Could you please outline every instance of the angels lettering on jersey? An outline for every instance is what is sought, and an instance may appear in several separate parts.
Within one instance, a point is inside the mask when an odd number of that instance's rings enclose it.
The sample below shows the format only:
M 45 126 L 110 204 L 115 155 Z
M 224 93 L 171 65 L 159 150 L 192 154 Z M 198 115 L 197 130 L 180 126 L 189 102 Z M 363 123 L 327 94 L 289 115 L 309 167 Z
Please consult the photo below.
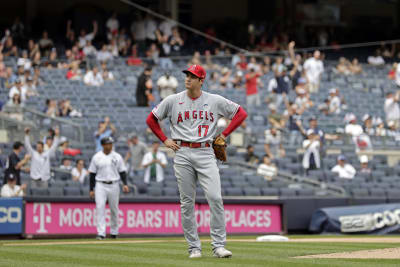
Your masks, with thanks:
M 212 122 L 214 122 L 214 116 L 213 112 L 210 112 L 206 110 L 191 110 L 193 111 L 187 110 L 189 111 L 179 112 L 178 112 L 177 116 L 177 120 L 176 124 L 182 123 L 183 121 L 190 120 L 194 121 L 195 120 L 204 120 Z

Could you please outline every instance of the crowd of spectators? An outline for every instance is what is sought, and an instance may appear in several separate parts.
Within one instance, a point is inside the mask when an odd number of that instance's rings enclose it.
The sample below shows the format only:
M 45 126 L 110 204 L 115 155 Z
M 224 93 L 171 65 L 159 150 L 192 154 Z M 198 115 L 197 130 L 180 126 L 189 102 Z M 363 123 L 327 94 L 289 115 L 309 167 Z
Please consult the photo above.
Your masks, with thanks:
M 247 140 L 242 145 L 247 148 L 243 161 L 258 166 L 257 173 L 270 180 L 277 175 L 278 168 L 275 162 L 286 157 L 283 137 L 288 136 L 288 144 L 304 150 L 302 165 L 305 173 L 321 168 L 326 140 L 340 140 L 340 135 L 324 132 L 318 127 L 316 116 L 305 122 L 303 115 L 316 106 L 320 114 L 314 115 L 337 116 L 344 118 L 343 134 L 351 137 L 356 151 L 373 149 L 370 138 L 374 136 L 388 136 L 400 140 L 400 120 L 399 93 L 387 93 L 383 106 L 386 117 L 382 118 L 366 113 L 361 119 L 348 112 L 347 100 L 341 95 L 340 88 L 331 88 L 323 103 L 311 101 L 311 96 L 318 94 L 322 75 L 326 72 L 324 64 L 325 55 L 317 50 L 312 53 L 296 53 L 296 44 L 286 33 L 270 38 L 260 31 L 252 31 L 250 47 L 252 51 L 272 52 L 283 51 L 279 56 L 248 56 L 242 53 L 234 53 L 223 44 L 196 50 L 187 65 L 202 64 L 208 72 L 207 90 L 222 91 L 228 88 L 234 89 L 246 96 L 246 106 L 251 109 L 264 106 L 268 111 L 268 127 L 265 131 L 264 155 L 257 155 L 251 141 Z M 7 107 L 23 107 L 27 100 L 39 96 L 37 88 L 48 83 L 39 72 L 44 68 L 64 69 L 67 81 L 80 81 L 86 85 L 96 87 L 117 79 L 108 67 L 110 62 L 119 57 L 126 57 L 126 65 L 142 65 L 144 69 L 137 82 L 136 97 L 137 106 L 143 107 L 154 106 L 156 102 L 155 93 L 157 89 L 161 100 L 176 92 L 179 86 L 178 81 L 171 73 L 174 63 L 170 58 L 184 54 L 187 40 L 173 21 L 157 21 L 151 15 L 139 16 L 132 24 L 129 30 L 120 26 L 118 15 L 114 13 L 106 22 L 106 38 L 101 41 L 98 22 L 94 20 L 88 29 L 75 29 L 71 20 L 67 22 L 64 49 L 56 46 L 56 42 L 45 29 L 39 40 L 25 37 L 23 24 L 18 20 L 6 31 L 0 42 L 0 83 L 8 92 Z M 68 146 L 68 141 L 62 141 L 57 130 L 45 138 L 43 142 L 37 142 L 34 148 L 30 143 L 28 129 L 25 138 L 26 155 L 23 159 L 19 158 L 23 144 L 15 143 L 5 177 L 6 195 L 18 195 L 25 190 L 25 186 L 19 187 L 19 171 L 28 171 L 37 187 L 46 186 L 49 178 L 50 158 L 55 157 L 59 149 L 63 155 L 59 169 L 70 172 L 73 180 L 82 183 L 87 181 L 86 161 L 75 157 L 80 153 Z M 166 156 L 159 149 L 159 143 L 154 142 L 150 150 L 136 135 L 128 139 L 129 150 L 125 157 L 131 176 L 143 172 L 145 183 L 163 181 L 163 171 L 167 164 Z M 50 117 L 81 117 L 82 111 L 75 109 L 69 99 L 47 99 L 43 112 Z M 344 155 L 340 155 L 331 171 L 338 173 L 339 177 L 351 179 L 359 172 L 370 172 L 368 158 L 360 157 L 361 168 L 357 170 L 349 163 Z M 363 74 L 363 69 L 357 58 L 349 59 L 341 57 L 333 71 L 336 75 L 355 76 Z M 368 64 L 379 67 L 397 55 L 395 45 L 390 48 L 383 44 L 367 60 Z M 101 150 L 100 139 L 117 134 L 117 129 L 107 116 L 100 122 L 94 135 L 96 151 Z M 394 64 L 388 77 L 400 86 L 400 65 Z M 231 56 L 231 66 L 221 66 L 213 62 L 213 56 L 225 56 Z M 153 82 L 153 68 L 156 64 L 163 69 L 163 75 Z M 9 57 L 17 58 L 17 66 L 15 70 L 3 63 Z M 244 123 L 238 130 L 250 135 L 253 130 Z M 272 76 L 268 83 L 264 83 L 262 78 L 266 75 Z M 321 39 L 327 38 L 322 32 Z

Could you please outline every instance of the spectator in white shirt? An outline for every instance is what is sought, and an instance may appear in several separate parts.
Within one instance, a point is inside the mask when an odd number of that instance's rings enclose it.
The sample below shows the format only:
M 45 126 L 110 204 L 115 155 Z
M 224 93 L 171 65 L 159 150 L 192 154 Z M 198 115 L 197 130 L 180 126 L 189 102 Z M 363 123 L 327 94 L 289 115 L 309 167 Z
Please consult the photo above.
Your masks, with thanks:
M 165 74 L 158 79 L 157 84 L 160 94 L 161 99 L 165 99 L 168 96 L 176 93 L 176 90 L 178 86 L 178 82 L 176 78 L 173 76 L 171 76 L 167 71 Z
M 368 163 L 369 159 L 368 161 L 368 156 L 366 155 L 361 155 L 359 159 L 361 164 L 359 173 L 362 173 L 371 174 L 372 171 L 370 167 L 369 169 Z
M 400 115 L 400 108 L 398 103 L 399 101 L 400 95 L 400 91 L 398 91 L 394 94 L 390 92 L 386 94 L 386 98 L 384 104 L 384 109 L 386 116 L 386 122 L 388 123 L 391 121 L 393 121 L 397 129 L 399 127 Z
M 382 56 L 381 57 L 381 53 L 380 49 L 377 49 L 375 53 L 375 56 L 370 56 L 367 58 L 368 64 L 375 66 L 381 66 L 385 64 L 385 62 Z
M 314 51 L 313 57 L 310 58 L 306 60 L 303 67 L 304 67 L 305 72 L 308 83 L 309 92 L 311 93 L 320 91 L 319 90 L 319 85 L 322 73 L 323 73 L 324 69 L 323 63 L 320 59 L 320 51 L 316 50 L 317 51 Z
M 22 57 L 17 59 L 17 66 L 23 66 L 25 70 L 30 70 L 32 66 L 32 63 L 30 59 L 29 58 L 28 52 L 27 50 L 23 50 L 22 53 Z
M 249 64 L 247 66 L 247 70 L 253 69 L 257 72 L 261 72 L 261 65 L 257 63 L 256 59 L 255 57 L 251 57 L 250 60 Z
M 15 94 L 19 94 L 21 98 L 21 102 L 23 105 L 26 101 L 28 96 L 27 93 L 27 87 L 23 85 L 20 79 L 19 78 L 15 81 L 15 85 L 10 89 L 9 94 L 9 99 L 13 99 L 13 98 Z
M 117 36 L 119 27 L 119 21 L 118 21 L 116 12 L 114 12 L 111 17 L 107 20 L 106 24 L 107 30 L 107 38 L 110 40 Z
M 84 82 L 86 85 L 93 86 L 100 86 L 104 84 L 104 81 L 102 76 L 97 67 L 95 65 L 91 71 L 89 70 L 84 77 Z
M 396 63 L 393 64 L 396 64 L 395 73 L 394 77 L 396 85 L 400 87 L 400 64 Z
M 113 55 L 112 54 L 109 50 L 107 45 L 105 44 L 104 43 L 101 50 L 97 52 L 97 60 L 102 62 L 104 61 L 108 61 L 113 59 Z
M 72 168 L 71 160 L 68 158 L 63 158 L 62 160 L 62 164 L 58 167 L 63 170 L 68 170 L 68 171 L 72 170 L 73 166 Z
M 42 38 L 38 41 L 41 51 L 45 51 L 45 53 L 49 53 L 47 52 L 52 48 L 54 44 L 52 40 L 48 37 L 48 33 L 47 31 L 43 31 L 42 36 Z
M 341 110 L 341 101 L 338 95 L 338 89 L 336 88 L 331 88 L 329 92 L 329 113 L 334 114 L 340 114 Z
M 82 48 L 85 46 L 87 41 L 92 41 L 95 37 L 97 33 L 98 29 L 98 26 L 97 21 L 93 21 L 93 30 L 91 33 L 87 34 L 85 29 L 81 29 L 79 39 L 79 47 Z
M 159 28 L 160 30 L 167 39 L 172 35 L 172 28 L 178 25 L 177 24 L 175 21 L 174 21 L 170 19 L 166 19 L 160 24 Z M 171 18 L 171 14 L 168 12 L 165 16 L 169 18 Z
M 307 174 L 309 170 L 313 170 L 321 168 L 320 150 L 321 144 L 320 136 L 316 133 L 315 133 L 313 129 L 309 129 L 308 131 L 307 129 L 307 139 L 303 141 L 303 149 L 305 149 L 302 165 L 306 172 Z
M 354 114 L 350 114 L 346 116 L 345 120 L 349 121 L 348 122 L 348 123 L 345 127 L 345 133 L 352 136 L 352 137 L 356 137 L 362 134 L 363 132 L 362 126 L 358 124 L 357 123 L 357 119 L 355 115 Z
M 7 182 L 1 189 L 1 197 L 23 197 L 25 193 L 26 187 L 27 185 L 25 184 L 20 185 L 22 186 L 17 185 L 17 180 L 15 174 L 11 173 L 8 173 L 6 178 Z
M 84 168 L 84 160 L 80 159 L 76 161 L 76 167 L 73 168 L 71 172 L 72 180 L 74 181 L 78 181 L 82 184 L 86 183 L 85 182 L 85 178 L 87 177 L 88 173 L 87 169 Z
M 157 24 L 153 17 L 148 13 L 147 12 L 145 18 L 144 23 L 145 27 L 146 41 L 148 44 L 153 43 L 156 41 L 156 35 L 155 33 L 157 29 Z
M 143 168 L 145 169 L 144 180 L 145 183 L 148 184 L 153 180 L 157 182 L 162 182 L 164 179 L 164 170 L 163 170 L 167 165 L 167 161 L 166 157 L 164 153 L 158 150 L 159 146 L 159 142 L 155 141 L 152 146 L 152 150 L 145 154 L 143 158 L 142 165 Z
M 282 144 L 282 137 L 281 133 L 274 127 L 270 129 L 265 131 L 265 140 L 264 149 L 266 153 L 267 156 L 271 159 L 279 158 L 283 158 L 285 156 L 285 152 L 284 148 Z
M 101 67 L 101 73 L 104 81 L 110 81 L 115 79 L 114 76 L 112 72 L 108 70 L 106 62 L 102 62 Z
M 88 40 L 83 48 L 83 52 L 86 57 L 96 57 L 97 53 L 97 52 L 96 48 L 92 45 L 92 41 L 90 40 Z
M 331 169 L 332 172 L 334 172 L 338 173 L 339 178 L 349 179 L 353 179 L 356 173 L 356 172 L 355 168 L 351 165 L 347 163 L 346 164 L 346 159 L 344 155 L 340 155 L 338 158 L 338 164 Z
M 265 179 L 269 181 L 273 179 L 277 174 L 278 170 L 275 164 L 271 163 L 271 161 L 268 155 L 264 155 L 263 158 L 263 162 L 258 166 L 257 170 L 257 174 L 263 176 L 264 176 Z
M 119 56 L 119 52 L 118 43 L 116 38 L 112 38 L 108 47 L 108 52 L 109 50 L 112 56 L 113 57 L 117 57 Z
M 295 104 L 301 109 L 304 110 L 304 111 L 313 106 L 313 102 L 309 99 L 309 95 L 307 93 L 305 89 L 301 88 L 297 90 L 297 96 L 295 100 Z
M 54 156 L 57 148 L 59 144 L 59 129 L 55 127 L 55 138 L 53 143 L 51 147 L 48 151 L 44 151 L 44 146 L 42 142 L 37 142 L 36 146 L 36 150 L 32 148 L 30 140 L 30 128 L 25 128 L 25 147 L 27 151 L 31 156 L 31 162 L 30 173 L 32 185 L 38 187 L 48 187 L 48 181 L 50 178 L 50 158 Z
M 136 21 L 133 22 L 131 26 L 131 31 L 133 38 L 133 39 L 137 44 L 139 52 L 141 55 L 143 51 L 144 53 L 145 48 L 146 32 L 145 22 L 141 15 L 139 14 Z

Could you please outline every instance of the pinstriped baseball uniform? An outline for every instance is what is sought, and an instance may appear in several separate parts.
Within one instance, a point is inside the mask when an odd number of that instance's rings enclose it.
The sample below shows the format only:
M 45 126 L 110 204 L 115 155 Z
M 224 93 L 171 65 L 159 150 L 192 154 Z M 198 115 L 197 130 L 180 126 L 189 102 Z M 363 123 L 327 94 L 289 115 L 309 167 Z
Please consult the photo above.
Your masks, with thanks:
M 213 248 L 224 247 L 226 241 L 225 218 L 221 192 L 220 177 L 215 156 L 212 147 L 190 148 L 191 147 L 181 147 L 176 153 L 174 160 L 174 168 L 180 194 L 182 221 L 182 225 L 185 237 L 189 245 L 189 252 L 196 249 L 201 250 L 201 244 L 198 236 L 194 210 L 196 187 L 196 183 L 198 180 L 204 192 L 211 210 L 211 219 L 210 223 L 212 243 Z M 231 120 L 239 108 L 239 105 L 218 95 L 212 94 L 203 91 L 199 98 L 192 99 L 188 96 L 186 91 L 180 93 L 168 96 L 159 105 L 154 108 L 152 112 L 159 121 L 167 118 L 170 122 L 171 134 L 171 139 L 188 142 L 201 143 L 205 142 L 211 143 L 216 133 L 218 118 L 225 117 Z
M 127 171 L 124 162 L 124 161 L 121 155 L 114 151 L 107 155 L 103 151 L 99 151 L 93 156 L 88 170 L 91 173 L 95 173 L 96 175 L 95 197 L 97 216 L 97 231 L 99 236 L 106 237 L 106 229 L 105 206 L 108 199 L 109 206 L 111 213 L 111 235 L 118 235 L 118 213 L 119 195 L 120 191 L 119 184 L 120 177 L 119 173 Z M 111 183 L 106 185 L 104 182 Z

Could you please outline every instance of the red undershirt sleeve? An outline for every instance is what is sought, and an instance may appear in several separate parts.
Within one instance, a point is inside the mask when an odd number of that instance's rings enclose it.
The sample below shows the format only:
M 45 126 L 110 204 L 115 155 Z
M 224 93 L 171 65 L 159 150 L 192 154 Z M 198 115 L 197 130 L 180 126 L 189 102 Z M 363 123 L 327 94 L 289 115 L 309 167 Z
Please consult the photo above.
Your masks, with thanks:
M 223 132 L 222 134 L 227 137 L 230 134 L 238 127 L 242 124 L 242 123 L 247 117 L 247 112 L 241 107 L 240 106 L 235 115 L 232 119 L 230 123 L 227 127 Z
M 154 114 L 152 113 L 150 113 L 146 120 L 146 122 L 149 127 L 156 136 L 163 142 L 167 139 L 167 138 L 163 132 L 158 122 L 158 120 Z

